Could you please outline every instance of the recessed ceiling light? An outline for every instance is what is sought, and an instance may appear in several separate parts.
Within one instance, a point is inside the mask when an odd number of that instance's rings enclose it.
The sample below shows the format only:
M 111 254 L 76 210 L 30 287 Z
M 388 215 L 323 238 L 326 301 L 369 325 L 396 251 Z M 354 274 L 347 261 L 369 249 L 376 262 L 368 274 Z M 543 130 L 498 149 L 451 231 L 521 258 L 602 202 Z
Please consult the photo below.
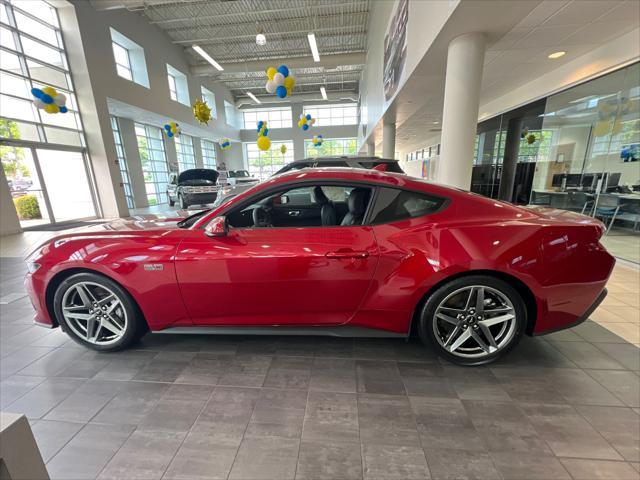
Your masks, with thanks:
M 433 121 L 434 126 L 435 125 L 439 124 L 439 121 L 435 120 L 437 121 Z
M 192 48 L 207 61 L 212 65 L 219 71 L 224 71 L 223 67 L 219 64 L 208 54 L 199 46 L 197 45 L 192 45 Z
M 323 86 L 319 88 L 323 99 L 326 100 L 328 99 L 327 96 L 326 90 L 324 86 Z
M 247 92 L 247 96 L 249 96 L 255 103 L 260 104 L 261 104 L 261 102 L 251 91 Z
M 320 58 L 319 53 L 317 46 L 316 38 L 314 33 L 308 33 L 308 39 L 313 58 L 315 62 L 320 62 Z
M 548 57 L 550 59 L 556 59 L 561 57 L 565 55 L 566 53 L 566 51 L 560 51 L 549 54 Z
M 256 35 L 256 44 L 260 46 L 262 46 L 266 45 L 267 40 L 263 30 L 259 28 Z

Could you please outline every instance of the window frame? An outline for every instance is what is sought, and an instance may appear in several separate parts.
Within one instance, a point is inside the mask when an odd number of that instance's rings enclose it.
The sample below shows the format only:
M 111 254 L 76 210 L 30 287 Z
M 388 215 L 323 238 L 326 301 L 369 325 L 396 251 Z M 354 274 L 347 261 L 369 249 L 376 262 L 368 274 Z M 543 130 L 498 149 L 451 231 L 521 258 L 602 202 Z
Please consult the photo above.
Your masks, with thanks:
M 133 81 L 133 70 L 131 66 L 131 61 L 129 49 L 112 39 L 112 48 L 114 52 L 114 62 L 116 66 L 116 71 L 117 75 L 130 81 Z M 124 51 L 126 58 L 127 63 L 128 64 L 124 65 L 118 62 L 117 57 L 115 51 L 116 47 Z M 123 69 L 128 73 L 128 76 L 125 76 L 120 73 L 119 67 Z

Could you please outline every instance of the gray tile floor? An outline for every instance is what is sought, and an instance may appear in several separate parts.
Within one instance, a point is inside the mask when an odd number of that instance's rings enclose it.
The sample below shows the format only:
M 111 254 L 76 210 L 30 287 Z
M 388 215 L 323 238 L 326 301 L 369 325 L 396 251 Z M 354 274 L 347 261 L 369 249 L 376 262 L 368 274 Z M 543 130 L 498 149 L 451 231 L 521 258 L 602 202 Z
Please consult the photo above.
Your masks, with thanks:
M 149 335 L 134 349 L 114 354 L 99 354 L 77 346 L 57 330 L 49 331 L 32 325 L 30 302 L 22 294 L 23 263 L 17 258 L 0 259 L 2 296 L 16 293 L 0 306 L 0 409 L 27 414 L 51 476 L 62 479 L 324 479 L 338 480 L 361 479 L 640 479 L 640 349 L 592 321 L 574 329 L 542 338 L 526 338 L 512 355 L 490 368 L 460 368 L 441 361 L 416 341 L 278 337 L 226 337 Z

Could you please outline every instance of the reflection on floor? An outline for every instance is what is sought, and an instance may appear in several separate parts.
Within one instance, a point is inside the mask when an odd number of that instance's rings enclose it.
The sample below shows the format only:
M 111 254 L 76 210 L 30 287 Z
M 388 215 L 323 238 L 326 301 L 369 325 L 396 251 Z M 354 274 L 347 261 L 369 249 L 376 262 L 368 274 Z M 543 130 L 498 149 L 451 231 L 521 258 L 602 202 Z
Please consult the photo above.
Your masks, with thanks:
M 22 289 L 24 264 L 20 258 L 1 258 L 0 263 L 0 409 L 27 414 L 52 479 L 135 478 L 162 479 L 407 479 L 411 478 L 552 479 L 638 479 L 640 470 L 640 350 L 638 345 L 640 277 L 637 270 L 618 265 L 610 283 L 610 295 L 593 317 L 618 335 L 591 321 L 570 330 L 539 338 L 526 337 L 514 352 L 493 367 L 459 368 L 442 361 L 417 341 L 296 337 L 272 337 L 147 335 L 134 349 L 112 354 L 95 353 L 75 344 L 58 329 L 48 330 L 32 325 L 32 308 Z

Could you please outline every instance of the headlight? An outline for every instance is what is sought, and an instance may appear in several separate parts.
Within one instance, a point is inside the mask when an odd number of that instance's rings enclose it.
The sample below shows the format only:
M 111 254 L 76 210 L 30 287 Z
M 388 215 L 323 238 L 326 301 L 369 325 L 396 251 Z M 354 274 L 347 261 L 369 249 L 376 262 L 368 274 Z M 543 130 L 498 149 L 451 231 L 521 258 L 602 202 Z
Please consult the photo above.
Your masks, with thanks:
M 26 263 L 28 272 L 31 274 L 35 273 L 41 266 L 39 263 L 33 262 L 28 262 Z

